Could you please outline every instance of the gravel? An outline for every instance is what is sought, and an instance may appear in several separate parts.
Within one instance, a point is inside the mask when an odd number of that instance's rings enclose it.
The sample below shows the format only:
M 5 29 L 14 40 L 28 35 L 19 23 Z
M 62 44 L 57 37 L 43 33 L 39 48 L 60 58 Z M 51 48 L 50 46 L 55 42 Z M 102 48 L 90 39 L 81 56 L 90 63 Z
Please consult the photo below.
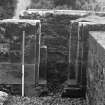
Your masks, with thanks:
M 73 98 L 68 98 L 54 97 L 49 96 L 47 97 L 24 97 L 14 96 L 10 96 L 7 101 L 5 101 L 4 105 L 86 105 L 86 103 L 84 99 L 80 98 L 75 99 Z

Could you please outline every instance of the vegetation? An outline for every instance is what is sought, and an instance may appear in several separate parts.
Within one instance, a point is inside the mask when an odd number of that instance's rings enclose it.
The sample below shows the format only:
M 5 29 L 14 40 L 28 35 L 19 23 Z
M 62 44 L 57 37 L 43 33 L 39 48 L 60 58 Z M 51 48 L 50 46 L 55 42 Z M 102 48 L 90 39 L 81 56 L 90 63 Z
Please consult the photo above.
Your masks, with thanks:
M 31 0 L 32 2 L 29 8 L 35 8 L 40 9 L 38 8 L 47 9 L 45 8 L 50 9 L 54 9 L 52 8 L 57 9 L 77 9 L 82 10 L 80 9 L 85 10 L 89 10 L 100 11 L 104 11 L 105 9 L 105 1 L 103 0 Z M 13 17 L 15 8 L 16 8 L 17 0 L 0 0 L 0 19 L 9 18 Z
M 13 16 L 15 7 L 16 7 L 16 0 L 0 0 L 0 19 L 11 18 Z

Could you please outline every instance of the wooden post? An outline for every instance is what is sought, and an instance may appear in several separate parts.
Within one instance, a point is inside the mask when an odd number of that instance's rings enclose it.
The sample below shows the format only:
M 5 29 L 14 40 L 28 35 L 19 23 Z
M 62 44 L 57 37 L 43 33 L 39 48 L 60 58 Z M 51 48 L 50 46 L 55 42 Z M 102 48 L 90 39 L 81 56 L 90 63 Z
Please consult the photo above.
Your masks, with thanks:
M 68 71 L 67 79 L 69 82 L 70 78 L 70 72 L 71 60 L 71 34 L 72 24 L 71 22 L 70 28 L 69 41 L 69 46 L 68 44 L 69 50 L 69 58 Z
M 37 86 L 39 82 L 39 72 L 40 58 L 40 47 L 41 33 L 41 24 L 39 24 L 39 27 L 37 32 L 35 36 L 35 86 Z
M 78 26 L 78 37 L 77 35 L 78 39 L 77 42 L 77 46 L 76 59 L 75 70 L 75 74 L 76 78 L 75 76 L 76 79 L 76 83 L 78 80 L 78 69 L 79 65 L 78 67 L 79 59 L 79 55 L 80 43 L 80 26 Z
M 25 44 L 25 31 L 23 31 L 23 35 L 22 46 L 22 96 L 24 96 L 24 56 Z

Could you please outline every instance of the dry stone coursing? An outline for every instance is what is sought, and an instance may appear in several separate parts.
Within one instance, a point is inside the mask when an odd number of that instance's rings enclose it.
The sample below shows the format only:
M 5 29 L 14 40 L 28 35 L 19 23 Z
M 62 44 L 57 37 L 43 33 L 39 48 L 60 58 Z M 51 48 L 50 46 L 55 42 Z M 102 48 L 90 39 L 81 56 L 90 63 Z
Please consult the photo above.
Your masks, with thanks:
M 105 86 L 105 70 L 104 72 L 105 68 L 104 70 L 105 66 L 105 49 L 104 44 L 105 46 L 104 42 L 105 36 L 105 32 L 101 32 L 95 31 L 97 32 L 90 32 L 89 39 L 89 47 L 88 62 L 87 78 L 87 93 L 90 104 L 91 105 L 104 105 L 105 103 L 105 88 L 104 90 Z
M 104 18 L 100 17 L 96 17 L 93 16 L 85 18 L 75 20 L 77 21 L 72 21 L 72 25 L 76 25 L 78 27 L 76 28 L 78 31 L 78 28 L 80 32 L 77 31 L 75 34 L 78 35 L 80 35 L 80 41 L 81 39 L 83 43 L 82 43 L 84 47 L 83 48 L 84 56 L 82 60 L 85 63 L 81 64 L 85 66 L 85 70 L 83 67 L 82 71 L 83 75 L 82 76 L 82 86 L 87 84 L 87 94 L 88 100 L 90 105 L 104 105 L 104 99 L 103 97 L 105 96 L 104 93 L 104 69 L 103 71 L 104 67 L 105 52 L 103 47 L 101 46 L 104 46 L 104 41 L 102 41 L 103 39 L 102 34 L 103 36 L 104 32 L 97 32 L 100 31 L 105 31 L 105 23 Z M 89 32 L 90 31 L 97 31 L 94 36 L 98 34 L 99 38 L 98 36 L 97 39 L 94 39 Z M 99 40 L 103 42 L 102 43 L 98 43 Z M 86 53 L 87 51 L 87 55 Z M 87 74 L 87 78 L 86 77 Z M 87 80 L 87 83 L 86 81 Z
M 44 11 L 38 10 L 40 11 L 34 10 L 28 10 L 24 12 L 24 13 L 20 18 L 36 19 L 40 19 L 41 20 L 42 28 L 42 35 L 41 42 L 42 46 L 43 44 L 47 45 L 48 51 L 47 49 L 48 53 L 47 60 L 48 60 L 47 65 L 48 63 L 47 68 L 48 72 L 47 76 L 47 80 L 52 84 L 54 84 L 50 87 L 57 86 L 65 82 L 66 79 L 67 81 L 67 75 L 68 69 L 72 69 L 73 72 L 70 73 L 73 74 L 69 77 L 74 78 L 74 63 L 76 59 L 76 55 L 77 41 L 77 36 L 72 37 L 74 42 L 72 45 L 74 49 L 71 50 L 72 52 L 71 51 L 72 55 L 70 56 L 74 58 L 71 61 L 71 68 L 69 65 L 69 44 L 70 26 L 70 20 L 74 20 L 86 15 L 87 13 L 83 13 L 83 15 L 81 15 L 82 12 L 79 14 L 74 11 L 68 12 L 67 14 L 67 11 L 52 11 L 54 10 L 49 11 L 43 10 Z

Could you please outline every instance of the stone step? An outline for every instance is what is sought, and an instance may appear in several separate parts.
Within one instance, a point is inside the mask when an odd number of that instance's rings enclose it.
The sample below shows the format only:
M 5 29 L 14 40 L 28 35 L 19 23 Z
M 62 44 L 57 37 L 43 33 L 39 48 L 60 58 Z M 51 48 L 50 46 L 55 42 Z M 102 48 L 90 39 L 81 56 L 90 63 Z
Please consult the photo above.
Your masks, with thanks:
M 62 93 L 62 97 L 65 98 L 67 97 L 72 98 L 79 98 L 84 97 L 85 99 L 85 90 L 78 87 L 66 87 L 68 88 L 64 88 L 64 92 Z

